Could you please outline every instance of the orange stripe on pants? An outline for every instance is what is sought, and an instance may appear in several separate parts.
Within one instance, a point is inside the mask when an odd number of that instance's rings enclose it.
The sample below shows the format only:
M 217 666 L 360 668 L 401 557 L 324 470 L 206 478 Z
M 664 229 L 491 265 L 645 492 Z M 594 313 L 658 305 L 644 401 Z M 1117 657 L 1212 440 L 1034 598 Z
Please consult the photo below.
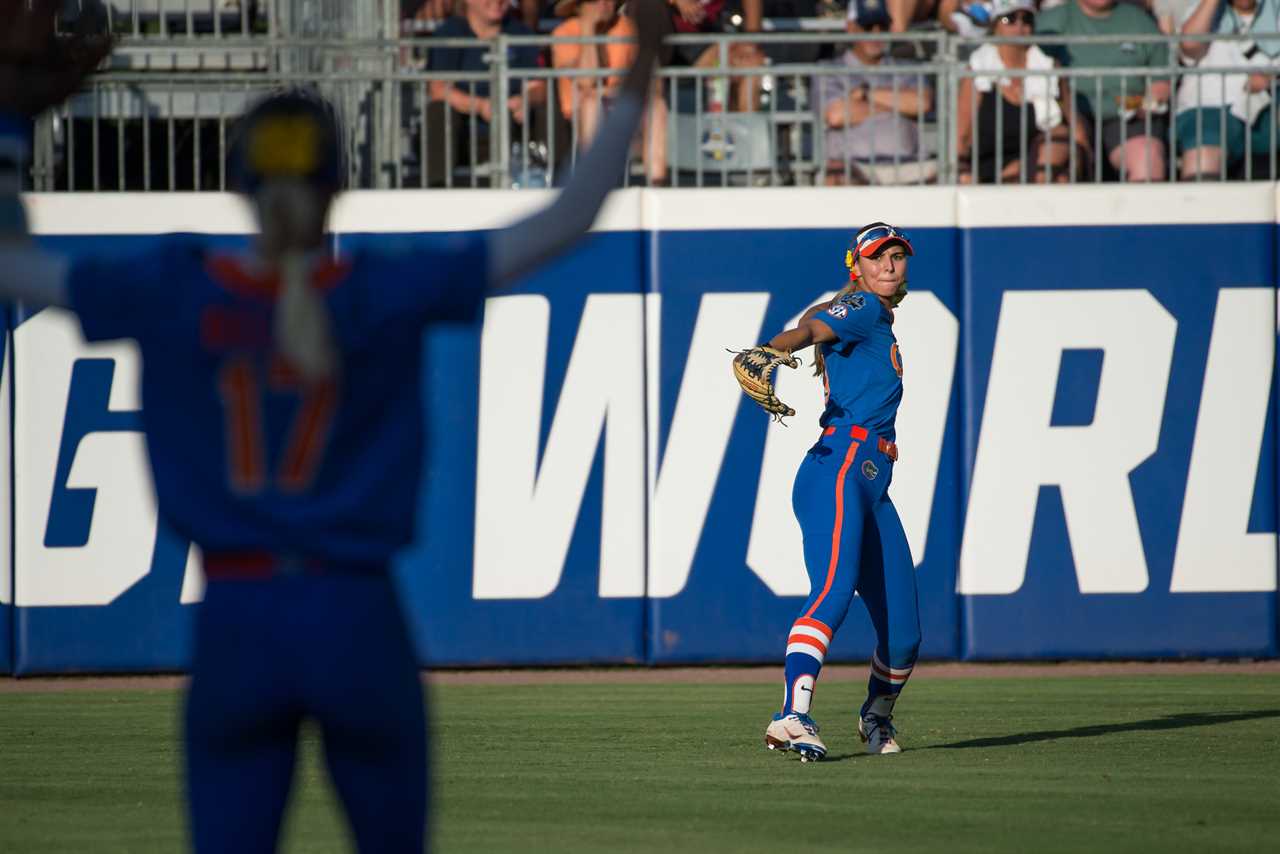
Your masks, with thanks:
M 808 612 L 804 614 L 805 619 L 811 617 L 826 596 L 832 585 L 839 557 L 839 546 L 842 529 L 843 513 L 843 486 L 846 474 L 856 455 L 860 442 L 854 441 L 850 446 L 837 476 L 835 494 L 836 508 L 833 528 L 831 556 L 828 571 L 823 589 Z

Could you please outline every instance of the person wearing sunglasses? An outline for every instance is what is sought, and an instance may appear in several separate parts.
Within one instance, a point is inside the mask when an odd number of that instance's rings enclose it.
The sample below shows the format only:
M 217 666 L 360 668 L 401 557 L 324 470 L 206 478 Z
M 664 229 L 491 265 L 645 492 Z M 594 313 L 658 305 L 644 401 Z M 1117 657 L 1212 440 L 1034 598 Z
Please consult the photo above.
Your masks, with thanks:
M 871 658 L 867 699 L 861 707 L 857 731 L 869 754 L 900 753 L 892 720 L 894 705 L 914 666 L 921 637 L 914 564 L 902 524 L 887 491 L 898 455 L 894 425 L 902 396 L 903 359 L 893 332 L 894 312 L 906 294 L 908 260 L 915 253 L 906 233 L 880 221 L 858 230 L 844 257 L 850 280 L 832 300 L 810 307 L 796 327 L 776 335 L 767 346 L 789 354 L 814 346 L 815 373 L 822 378 L 827 405 L 819 421 L 820 435 L 798 469 L 792 493 L 793 509 L 803 534 L 803 557 L 811 585 L 809 596 L 790 629 L 785 653 L 783 706 L 766 728 L 765 741 L 768 748 L 795 751 L 804 762 L 823 759 L 827 749 L 810 714 L 813 695 L 826 653 L 857 592 L 867 609 L 878 640 Z
M 1067 142 L 1070 133 L 1069 102 L 1065 80 L 1052 73 L 1057 64 L 1036 45 L 996 41 L 1002 38 L 1031 36 L 1034 29 L 1036 12 L 1033 0 L 997 0 L 993 5 L 989 33 L 997 38 L 980 46 L 970 55 L 969 68 L 977 74 L 960 78 L 957 100 L 957 145 L 961 183 L 1028 182 L 1067 181 L 1070 153 Z M 1075 122 L 1076 168 L 1083 170 L 1088 160 L 1089 140 L 1083 123 Z M 1023 70 L 1040 73 L 1008 77 L 999 73 L 1008 70 Z

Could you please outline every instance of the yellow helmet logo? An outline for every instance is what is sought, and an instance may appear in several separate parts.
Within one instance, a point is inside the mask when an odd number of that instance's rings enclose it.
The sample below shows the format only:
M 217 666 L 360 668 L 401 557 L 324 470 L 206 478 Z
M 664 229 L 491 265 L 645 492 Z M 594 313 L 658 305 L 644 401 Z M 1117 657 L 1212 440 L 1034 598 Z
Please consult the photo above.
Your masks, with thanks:
M 320 132 L 311 116 L 300 115 L 290 116 L 283 115 L 264 118 L 253 130 L 248 153 L 249 167 L 259 175 L 282 176 L 303 176 L 318 171 L 320 159 Z
M 854 261 L 854 256 L 852 250 L 846 250 L 845 262 L 846 268 L 851 271 L 853 269 Z

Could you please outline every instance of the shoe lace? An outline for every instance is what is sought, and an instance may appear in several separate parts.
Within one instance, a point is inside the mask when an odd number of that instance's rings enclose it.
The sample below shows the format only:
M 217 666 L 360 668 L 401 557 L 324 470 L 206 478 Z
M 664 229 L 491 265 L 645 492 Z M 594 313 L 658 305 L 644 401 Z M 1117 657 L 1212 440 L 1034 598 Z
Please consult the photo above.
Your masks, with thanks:
M 796 720 L 810 734 L 816 735 L 819 731 L 819 727 L 813 719 L 808 714 L 800 713 L 793 713 Z
M 896 735 L 896 729 L 892 723 L 892 716 L 883 716 L 869 715 L 863 718 L 868 740 L 877 737 L 887 740 L 893 739 Z

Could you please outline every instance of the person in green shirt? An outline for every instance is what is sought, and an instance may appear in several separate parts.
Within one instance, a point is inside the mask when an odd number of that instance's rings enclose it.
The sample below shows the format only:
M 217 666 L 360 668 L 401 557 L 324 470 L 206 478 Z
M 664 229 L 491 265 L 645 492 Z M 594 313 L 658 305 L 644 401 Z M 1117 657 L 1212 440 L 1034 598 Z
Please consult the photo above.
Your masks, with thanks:
M 1043 49 L 1063 65 L 1082 68 L 1130 68 L 1151 70 L 1076 79 L 1076 89 L 1084 110 L 1095 123 L 1101 122 L 1101 151 L 1125 181 L 1164 180 L 1166 169 L 1167 112 L 1171 89 L 1170 76 L 1173 72 L 1166 44 L 1149 41 L 1100 41 L 1091 43 L 1045 44 Z M 1131 4 L 1117 4 L 1116 0 L 1073 0 L 1041 13 L 1035 26 L 1038 34 L 1077 36 L 1159 35 L 1159 30 L 1148 14 Z

